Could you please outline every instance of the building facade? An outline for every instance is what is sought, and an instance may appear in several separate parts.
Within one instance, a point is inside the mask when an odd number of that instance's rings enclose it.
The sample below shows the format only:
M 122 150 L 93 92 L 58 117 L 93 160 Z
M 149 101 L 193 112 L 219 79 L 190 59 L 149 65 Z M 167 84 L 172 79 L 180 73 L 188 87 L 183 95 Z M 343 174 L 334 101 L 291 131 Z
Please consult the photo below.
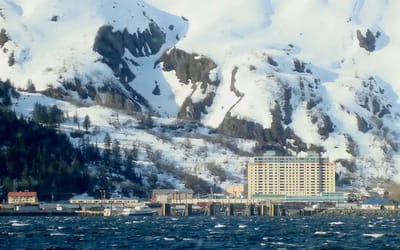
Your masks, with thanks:
M 9 192 L 7 198 L 8 205 L 9 204 L 21 205 L 28 204 L 38 204 L 37 193 L 35 192 L 23 191 L 25 192 Z
M 335 169 L 334 164 L 329 162 L 328 158 L 321 157 L 318 153 L 310 152 L 305 157 L 292 156 L 276 156 L 274 152 L 269 152 L 260 157 L 255 157 L 252 162 L 247 163 L 247 182 L 248 199 L 256 195 L 263 195 L 276 194 L 292 196 L 318 196 L 323 192 L 335 192 Z
M 231 197 L 234 198 L 240 198 L 244 196 L 244 184 L 233 184 L 225 187 L 225 193 Z
M 154 203 L 155 202 L 165 203 L 173 201 L 184 201 L 188 199 L 192 199 L 193 197 L 193 190 L 189 189 L 156 189 L 152 191 L 152 195 L 151 199 Z

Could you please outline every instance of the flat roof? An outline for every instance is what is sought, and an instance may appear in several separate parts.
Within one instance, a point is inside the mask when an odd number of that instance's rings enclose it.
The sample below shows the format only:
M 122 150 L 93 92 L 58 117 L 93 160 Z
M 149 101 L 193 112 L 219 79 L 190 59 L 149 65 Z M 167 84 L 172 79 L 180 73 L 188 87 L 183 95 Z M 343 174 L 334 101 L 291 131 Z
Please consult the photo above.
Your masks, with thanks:
M 154 193 L 177 193 L 181 192 L 190 193 L 194 193 L 194 191 L 190 189 L 155 189 L 151 192 Z

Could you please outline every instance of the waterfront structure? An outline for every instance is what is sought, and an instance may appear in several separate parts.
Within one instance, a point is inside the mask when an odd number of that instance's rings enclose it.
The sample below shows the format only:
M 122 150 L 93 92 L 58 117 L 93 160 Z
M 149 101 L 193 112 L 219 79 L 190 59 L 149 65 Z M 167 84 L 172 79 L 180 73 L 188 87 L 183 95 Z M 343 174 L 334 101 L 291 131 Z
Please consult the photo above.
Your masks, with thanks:
M 136 206 L 141 203 L 136 199 L 87 199 L 73 198 L 75 199 L 70 199 L 69 202 L 70 204 L 87 205 L 117 205 L 132 206 Z
M 225 187 L 225 193 L 229 195 L 230 197 L 237 198 L 243 197 L 244 193 L 244 184 L 233 184 Z
M 194 198 L 193 197 L 193 190 L 189 189 L 154 189 L 152 193 L 151 201 L 154 202 L 164 203 L 172 201 L 172 200 L 177 201 L 183 201 Z
M 259 157 L 254 157 L 253 161 L 247 163 L 247 184 L 248 198 L 250 199 L 258 195 L 276 195 L 299 196 L 318 196 L 323 192 L 335 192 L 335 171 L 334 164 L 329 162 L 328 158 L 322 157 L 318 154 L 314 152 L 310 152 L 305 156 L 278 156 L 273 152 L 268 152 L 264 155 Z
M 397 208 L 399 206 L 393 200 L 386 198 L 370 198 L 362 203 L 361 206 L 362 209 L 376 209 L 374 210 L 381 209 L 381 210 L 386 209 L 393 210 Z
M 33 192 L 26 191 L 22 192 L 9 192 L 7 196 L 7 202 L 8 204 L 21 205 L 34 204 L 38 204 L 37 192 Z

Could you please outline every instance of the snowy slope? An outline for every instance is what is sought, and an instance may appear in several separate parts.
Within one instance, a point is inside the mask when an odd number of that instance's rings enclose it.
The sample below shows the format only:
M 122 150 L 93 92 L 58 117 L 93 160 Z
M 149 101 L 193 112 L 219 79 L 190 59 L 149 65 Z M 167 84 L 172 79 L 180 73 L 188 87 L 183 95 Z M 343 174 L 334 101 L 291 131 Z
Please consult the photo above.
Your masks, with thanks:
M 174 14 L 184 16 L 190 21 L 186 37 L 176 45 L 183 50 L 194 51 L 209 57 L 219 65 L 221 84 L 216 93 L 216 98 L 202 120 L 207 125 L 218 126 L 222 121 L 228 109 L 234 117 L 257 122 L 267 128 L 271 126 L 272 116 L 270 111 L 276 103 L 283 99 L 283 90 L 289 88 L 293 91 L 290 103 L 293 109 L 291 123 L 287 124 L 305 143 L 323 146 L 332 160 L 346 159 L 354 161 L 364 180 L 366 176 L 390 178 L 400 181 L 398 172 L 399 160 L 398 146 L 399 110 L 398 98 L 400 91 L 400 76 L 397 72 L 400 58 L 393 56 L 400 53 L 399 36 L 396 28 L 400 23 L 395 11 L 400 9 L 399 1 L 363 1 L 357 0 L 338 3 L 334 1 L 273 1 L 255 0 L 250 2 L 242 0 L 228 1 L 197 1 L 177 0 L 173 1 L 147 0 L 151 4 Z M 326 137 L 319 134 L 317 124 L 312 118 L 318 113 L 328 114 L 335 130 Z M 375 49 L 372 53 L 360 47 L 357 37 L 358 30 L 364 35 L 369 30 L 376 36 Z M 369 108 L 361 107 L 362 102 L 369 102 L 375 98 L 383 106 L 388 107 L 390 113 L 380 117 Z M 319 80 L 314 93 L 300 94 L 299 81 L 314 82 Z M 231 71 L 238 66 L 235 87 L 244 95 L 241 99 L 230 90 L 231 80 Z M 310 110 L 306 108 L 307 102 L 315 94 L 321 99 L 317 106 Z M 369 124 L 370 130 L 361 132 L 358 125 L 356 116 L 361 117 Z M 294 60 L 303 61 L 308 72 L 294 72 Z M 349 142 L 355 141 L 357 153 L 349 153 Z M 268 57 L 273 58 L 277 66 L 266 63 Z M 347 171 L 338 164 L 338 173 Z M 374 82 L 368 86 L 372 76 Z M 360 177 L 355 174 L 355 182 Z M 378 89 L 384 90 L 382 95 Z
M 206 171 L 199 174 L 197 165 L 202 161 L 221 164 L 238 178 L 243 172 L 245 159 L 227 151 L 212 150 L 209 144 L 207 157 L 187 157 L 196 154 L 205 142 L 193 140 L 194 149 L 183 149 L 175 146 L 186 139 L 178 136 L 170 142 L 159 143 L 153 134 L 133 129 L 136 119 L 128 116 L 122 119 L 133 120 L 118 129 L 110 125 L 110 116 L 117 111 L 98 106 L 97 97 L 106 98 L 101 89 L 109 85 L 117 88 L 129 99 L 138 104 L 143 112 L 152 111 L 160 116 L 156 119 L 159 124 L 180 122 L 175 119 L 192 112 L 190 104 L 206 103 L 197 121 L 210 128 L 220 128 L 231 117 L 259 124 L 264 130 L 265 142 L 295 152 L 302 151 L 301 142 L 308 148 L 315 146 L 322 147 L 336 164 L 338 176 L 352 180 L 355 185 L 362 185 L 371 177 L 400 181 L 399 164 L 400 166 L 399 112 L 400 76 L 397 71 L 400 60 L 396 55 L 400 52 L 399 18 L 400 2 L 393 0 L 382 1 L 374 0 L 329 1 L 317 0 L 251 0 L 203 0 L 115 0 L 84 0 L 78 4 L 65 0 L 0 0 L 0 46 L 0 80 L 10 79 L 16 87 L 27 89 L 29 81 L 35 85 L 36 90 L 45 90 L 50 86 L 63 88 L 71 95 L 62 101 L 50 99 L 49 104 L 57 102 L 69 113 L 90 114 L 94 124 L 104 133 L 109 132 L 129 146 L 133 138 L 160 150 L 166 155 L 173 155 L 172 160 L 178 166 L 209 178 Z M 203 57 L 216 65 L 208 74 L 213 84 L 194 80 L 189 76 L 186 83 L 180 78 L 191 73 L 191 65 L 166 69 L 164 56 L 168 56 L 173 47 L 194 56 L 192 64 Z M 154 23 L 166 37 L 159 50 L 152 51 L 149 41 L 133 50 L 123 46 L 115 66 L 102 52 L 120 47 L 111 44 L 124 32 L 133 37 L 143 35 Z M 85 87 L 93 84 L 97 88 L 98 96 L 81 100 L 78 94 L 65 87 L 64 82 L 76 82 L 77 78 Z M 107 40 L 111 45 L 100 51 L 94 49 L 100 28 L 111 25 L 113 39 Z M 43 98 L 36 94 L 24 94 L 25 102 L 19 100 L 14 108 L 27 116 L 34 102 Z M 251 151 L 256 139 L 242 141 L 245 151 Z M 360 45 L 360 38 L 367 37 L 369 32 L 375 43 Z M 277 122 L 282 129 L 276 137 L 270 135 Z M 177 66 L 185 64 L 180 53 L 175 59 Z M 66 102 L 71 100 L 87 106 L 82 107 Z M 121 77 L 122 71 L 128 71 L 131 75 Z
M 0 0 L 1 15 L 0 26 L 4 31 L 9 40 L 2 46 L 2 55 L 0 59 L 0 79 L 9 79 L 18 88 L 26 89 L 29 82 L 33 83 L 38 92 L 51 86 L 55 88 L 60 87 L 63 82 L 72 81 L 77 78 L 84 83 L 91 82 L 100 87 L 106 82 L 117 83 L 117 79 L 110 68 L 101 61 L 102 56 L 93 50 L 94 42 L 101 26 L 113 26 L 113 32 L 122 32 L 126 29 L 128 33 L 134 35 L 146 32 L 149 28 L 149 23 L 156 23 L 166 35 L 166 40 L 156 55 L 140 58 L 134 58 L 135 64 L 140 66 L 138 70 L 133 64 L 131 69 L 136 75 L 136 81 L 142 84 L 131 84 L 141 95 L 147 99 L 155 98 L 159 105 L 165 107 L 163 111 L 176 113 L 178 108 L 174 97 L 162 76 L 153 69 L 154 63 L 165 50 L 173 46 L 186 30 L 186 22 L 180 18 L 158 10 L 141 1 L 108 1 L 86 0 L 77 5 L 75 2 L 59 0 L 53 1 L 38 0 L 30 1 L 18 1 Z M 157 80 L 163 95 L 159 98 L 151 94 Z M 130 52 L 126 50 L 123 56 L 127 61 L 133 58 Z M 10 66 L 9 58 L 14 57 L 15 62 Z

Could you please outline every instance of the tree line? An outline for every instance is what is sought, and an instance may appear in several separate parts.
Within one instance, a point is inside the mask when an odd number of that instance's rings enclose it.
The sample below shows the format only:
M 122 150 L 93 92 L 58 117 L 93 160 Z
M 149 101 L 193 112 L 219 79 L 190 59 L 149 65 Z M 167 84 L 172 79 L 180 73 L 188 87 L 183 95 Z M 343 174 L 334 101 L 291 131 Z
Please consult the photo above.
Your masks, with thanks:
M 5 200 L 8 191 L 34 190 L 38 192 L 39 199 L 48 200 L 56 193 L 59 199 L 67 198 L 76 193 L 86 192 L 90 188 L 91 184 L 90 178 L 88 174 L 88 170 L 81 152 L 73 147 L 66 134 L 58 133 L 53 129 L 41 125 L 33 120 L 26 120 L 21 117 L 17 117 L 14 112 L 1 108 L 0 113 L 0 179 L 2 186 L 2 195 Z

